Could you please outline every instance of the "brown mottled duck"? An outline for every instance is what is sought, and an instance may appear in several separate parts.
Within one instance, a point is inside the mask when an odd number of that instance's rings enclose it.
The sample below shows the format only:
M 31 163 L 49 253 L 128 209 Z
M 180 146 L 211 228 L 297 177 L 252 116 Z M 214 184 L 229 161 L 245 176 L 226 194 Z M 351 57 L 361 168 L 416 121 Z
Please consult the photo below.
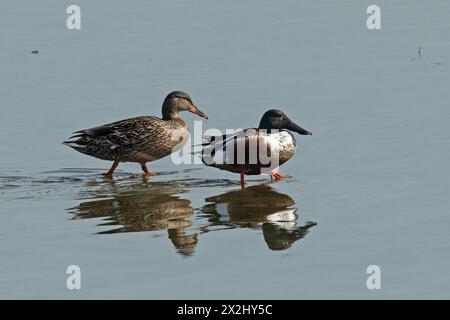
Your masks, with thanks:
M 112 178 L 113 172 L 121 162 L 135 162 L 139 164 L 146 175 L 150 176 L 154 174 L 146 165 L 146 163 L 160 159 L 180 149 L 187 141 L 189 132 L 186 124 L 178 113 L 182 111 L 188 111 L 206 119 L 209 118 L 196 107 L 187 93 L 180 91 L 174 91 L 167 95 L 162 106 L 162 118 L 151 116 L 141 116 L 123 120 L 84 130 L 76 131 L 70 139 L 76 139 L 62 143 L 82 153 L 99 159 L 113 161 L 113 165 L 105 175 L 108 178 Z

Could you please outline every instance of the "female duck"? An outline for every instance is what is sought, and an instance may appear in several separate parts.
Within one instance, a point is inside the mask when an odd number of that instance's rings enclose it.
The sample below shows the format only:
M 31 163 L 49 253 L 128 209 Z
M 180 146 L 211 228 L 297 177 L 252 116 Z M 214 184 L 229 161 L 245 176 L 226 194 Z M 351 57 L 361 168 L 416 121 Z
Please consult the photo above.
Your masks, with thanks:
M 104 176 L 110 178 L 120 162 L 135 162 L 140 164 L 142 169 L 146 175 L 153 175 L 152 171 L 147 168 L 146 163 L 160 159 L 178 150 L 186 143 L 189 132 L 186 124 L 179 116 L 179 111 L 188 111 L 206 119 L 208 117 L 196 107 L 187 93 L 180 91 L 175 91 L 168 94 L 163 103 L 162 110 L 162 118 L 151 116 L 142 116 L 123 120 L 89 129 L 77 131 L 70 139 L 77 138 L 76 140 L 67 141 L 63 143 L 82 153 L 104 160 L 114 161 L 112 167 Z
M 296 141 L 293 134 L 288 131 L 296 132 L 302 135 L 312 135 L 312 133 L 302 128 L 289 119 L 286 114 L 279 110 L 272 109 L 267 111 L 262 117 L 258 128 L 250 128 L 231 134 L 220 136 L 210 136 L 204 138 L 209 142 L 202 144 L 205 146 L 202 151 L 202 160 L 206 165 L 236 173 L 240 173 L 241 186 L 243 187 L 245 175 L 258 175 L 262 173 L 268 173 L 277 180 L 284 177 L 274 170 L 283 164 L 293 156 L 296 150 Z

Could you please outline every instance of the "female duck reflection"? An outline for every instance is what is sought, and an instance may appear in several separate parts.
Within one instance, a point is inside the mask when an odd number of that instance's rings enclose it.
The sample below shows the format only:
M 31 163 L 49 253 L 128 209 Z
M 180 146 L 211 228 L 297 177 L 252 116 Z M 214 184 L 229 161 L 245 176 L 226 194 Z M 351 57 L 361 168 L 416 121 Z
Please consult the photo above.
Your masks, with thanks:
M 149 184 L 141 184 L 122 186 L 113 185 L 105 190 L 97 190 L 94 195 L 95 200 L 86 201 L 73 208 L 67 210 L 73 214 L 75 219 L 105 218 L 105 222 L 99 226 L 121 226 L 106 231 L 98 232 L 98 234 L 111 234 L 125 232 L 134 232 L 164 230 L 168 230 L 168 236 L 181 255 L 188 256 L 193 255 L 198 239 L 198 233 L 187 234 L 186 229 L 192 226 L 193 222 L 187 219 L 194 213 L 189 200 L 179 198 L 176 194 L 184 192 L 175 186 L 155 183 Z
M 264 184 L 250 187 L 243 190 L 232 191 L 219 195 L 207 198 L 208 203 L 201 210 L 204 217 L 208 219 L 210 226 L 224 226 L 227 228 L 241 228 L 262 229 L 265 241 L 268 247 L 273 250 L 283 250 L 289 248 L 293 243 L 302 238 L 308 233 L 308 229 L 316 225 L 314 222 L 308 222 L 304 225 L 298 225 L 296 212 L 297 208 L 290 208 L 296 202 L 287 195 L 278 192 L 268 185 Z

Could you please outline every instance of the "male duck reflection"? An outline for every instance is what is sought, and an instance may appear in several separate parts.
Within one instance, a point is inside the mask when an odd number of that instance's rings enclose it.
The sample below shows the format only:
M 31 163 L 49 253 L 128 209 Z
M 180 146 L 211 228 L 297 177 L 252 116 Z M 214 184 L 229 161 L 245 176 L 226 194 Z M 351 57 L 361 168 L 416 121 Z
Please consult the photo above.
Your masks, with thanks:
M 207 119 L 209 118 L 195 106 L 187 93 L 180 91 L 175 91 L 168 94 L 164 101 L 162 108 L 162 118 L 151 116 L 142 116 L 123 120 L 84 130 L 76 131 L 72 137 L 79 139 L 63 142 L 63 143 L 82 153 L 104 160 L 114 161 L 112 167 L 104 176 L 111 178 L 120 162 L 135 162 L 140 164 L 142 169 L 147 176 L 153 175 L 152 171 L 147 168 L 146 163 L 160 159 L 180 149 L 187 142 L 189 133 L 186 123 L 180 117 L 178 113 L 182 111 L 188 111 Z
M 302 128 L 291 120 L 285 113 L 279 110 L 272 109 L 265 112 L 260 121 L 258 128 L 249 128 L 232 134 L 228 134 L 220 136 L 204 136 L 207 142 L 203 144 L 202 156 L 202 160 L 206 165 L 232 172 L 240 173 L 241 188 L 244 184 L 245 175 L 258 175 L 264 173 L 268 173 L 278 180 L 284 177 L 280 173 L 276 172 L 277 168 L 289 160 L 294 154 L 297 147 L 295 137 L 290 131 L 296 132 L 302 135 L 312 135 L 312 133 Z
M 201 210 L 203 216 L 207 218 L 209 222 L 208 228 L 215 226 L 224 226 L 228 228 L 241 228 L 262 229 L 265 241 L 268 247 L 272 250 L 283 250 L 289 248 L 293 243 L 302 238 L 308 233 L 309 229 L 317 224 L 313 222 L 308 222 L 304 225 L 298 226 L 297 208 L 290 208 L 296 203 L 292 198 L 285 194 L 279 193 L 269 186 L 265 185 L 258 185 L 249 187 L 242 191 L 232 191 L 219 195 L 207 198 L 208 203 Z

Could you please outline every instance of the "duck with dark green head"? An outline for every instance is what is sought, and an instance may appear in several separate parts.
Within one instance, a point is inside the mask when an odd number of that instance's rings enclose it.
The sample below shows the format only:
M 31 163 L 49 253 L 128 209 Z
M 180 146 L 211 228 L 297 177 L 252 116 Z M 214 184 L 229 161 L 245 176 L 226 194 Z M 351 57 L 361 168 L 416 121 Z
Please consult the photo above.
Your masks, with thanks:
M 160 159 L 180 149 L 188 140 L 189 133 L 187 125 L 179 115 L 179 112 L 188 111 L 206 119 L 209 118 L 195 106 L 190 96 L 182 91 L 173 91 L 166 96 L 162 108 L 162 118 L 151 116 L 142 116 L 123 120 L 84 130 L 76 131 L 70 139 L 76 139 L 63 142 L 63 143 L 80 152 L 104 160 L 113 161 L 112 168 L 104 175 L 110 179 L 120 162 L 137 162 L 147 176 L 153 175 L 152 171 L 146 167 L 146 163 Z
M 295 132 L 301 135 L 312 135 L 312 133 L 304 129 L 291 120 L 284 112 L 276 109 L 272 109 L 265 112 L 260 121 L 258 128 L 250 128 L 230 134 L 219 136 L 210 136 L 204 137 L 207 142 L 203 144 L 202 157 L 202 161 L 207 165 L 231 172 L 240 173 L 241 186 L 244 187 L 244 183 L 245 175 L 257 175 L 266 173 L 278 180 L 284 177 L 280 173 L 276 171 L 278 167 L 288 161 L 295 153 L 297 146 L 295 138 L 291 132 Z

